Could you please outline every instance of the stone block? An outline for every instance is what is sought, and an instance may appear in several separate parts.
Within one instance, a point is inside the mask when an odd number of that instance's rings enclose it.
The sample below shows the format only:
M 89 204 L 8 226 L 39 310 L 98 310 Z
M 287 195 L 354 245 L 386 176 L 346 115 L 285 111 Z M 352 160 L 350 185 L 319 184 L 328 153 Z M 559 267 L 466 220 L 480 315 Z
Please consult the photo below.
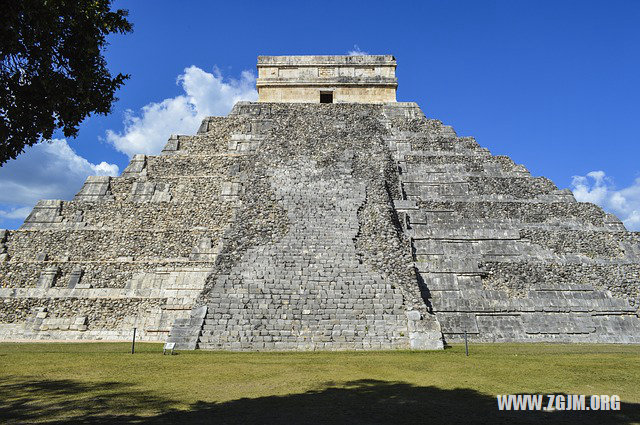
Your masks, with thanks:
M 54 285 L 56 280 L 58 276 L 59 268 L 58 266 L 52 266 L 48 267 L 41 272 L 37 282 L 36 287 L 41 288 L 50 288 Z
M 137 177 L 146 176 L 147 172 L 146 168 L 147 164 L 147 156 L 142 154 L 137 154 L 132 157 L 129 164 L 122 173 L 122 177 Z
M 82 277 L 83 272 L 82 268 L 77 267 L 79 268 L 74 268 L 70 273 L 67 287 L 71 289 L 76 288 L 78 284 L 79 284 Z
M 111 182 L 111 177 L 107 176 L 89 176 L 80 191 L 75 195 L 74 200 L 77 201 L 106 201 L 114 199 L 110 186 Z
M 63 218 L 61 215 L 62 203 L 64 201 L 58 200 L 43 200 L 39 201 L 25 220 L 21 228 L 25 229 L 46 227 L 58 224 L 62 222 Z
M 165 146 L 162 151 L 162 154 L 166 155 L 175 154 L 180 148 L 180 143 L 179 136 L 174 134 L 175 135 L 171 135 Z

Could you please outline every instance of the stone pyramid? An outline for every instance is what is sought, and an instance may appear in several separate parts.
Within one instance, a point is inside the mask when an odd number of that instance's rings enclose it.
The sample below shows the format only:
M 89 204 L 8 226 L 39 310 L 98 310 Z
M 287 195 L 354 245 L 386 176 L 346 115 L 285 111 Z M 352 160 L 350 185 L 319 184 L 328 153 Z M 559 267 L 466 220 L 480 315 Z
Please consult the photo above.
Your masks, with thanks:
M 550 180 L 533 176 L 506 156 L 493 156 L 469 137 L 458 137 L 451 128 L 425 116 L 416 104 L 395 102 L 395 59 L 390 56 L 259 57 L 258 102 L 239 102 L 228 116 L 206 118 L 195 136 L 172 136 L 159 156 L 136 155 L 120 177 L 90 177 L 72 201 L 40 201 L 18 231 L 0 231 L 0 339 L 130 340 L 134 326 L 141 341 L 174 341 L 178 348 L 249 350 L 435 349 L 468 335 L 472 341 L 640 343 L 640 234 L 627 231 L 619 220 L 592 204 L 577 203 L 569 190 L 558 190 Z

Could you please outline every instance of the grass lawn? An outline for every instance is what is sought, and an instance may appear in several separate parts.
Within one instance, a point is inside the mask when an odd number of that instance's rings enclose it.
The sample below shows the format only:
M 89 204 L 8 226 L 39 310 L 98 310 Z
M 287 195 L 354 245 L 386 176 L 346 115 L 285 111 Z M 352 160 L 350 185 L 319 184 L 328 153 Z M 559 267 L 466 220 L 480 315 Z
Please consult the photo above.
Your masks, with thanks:
M 161 356 L 161 344 L 137 344 L 136 354 L 131 355 L 127 343 L 43 344 L 20 344 L 2 343 L 0 347 L 0 423 L 68 422 L 85 423 L 437 423 L 640 423 L 640 346 L 591 345 L 503 344 L 471 345 L 469 358 L 464 356 L 464 346 L 457 345 L 441 352 L 334 352 L 278 353 L 184 352 L 172 356 Z M 598 412 L 502 412 L 497 409 L 496 395 L 513 393 L 572 394 L 618 394 L 622 401 L 620 411 Z

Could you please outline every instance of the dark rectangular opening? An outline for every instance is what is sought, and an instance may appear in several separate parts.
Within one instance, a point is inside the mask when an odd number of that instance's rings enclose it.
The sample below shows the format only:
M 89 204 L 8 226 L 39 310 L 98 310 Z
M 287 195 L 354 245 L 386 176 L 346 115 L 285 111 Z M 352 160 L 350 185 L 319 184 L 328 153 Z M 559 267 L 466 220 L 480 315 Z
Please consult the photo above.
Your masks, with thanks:
M 333 92 L 320 92 L 320 103 L 333 103 Z

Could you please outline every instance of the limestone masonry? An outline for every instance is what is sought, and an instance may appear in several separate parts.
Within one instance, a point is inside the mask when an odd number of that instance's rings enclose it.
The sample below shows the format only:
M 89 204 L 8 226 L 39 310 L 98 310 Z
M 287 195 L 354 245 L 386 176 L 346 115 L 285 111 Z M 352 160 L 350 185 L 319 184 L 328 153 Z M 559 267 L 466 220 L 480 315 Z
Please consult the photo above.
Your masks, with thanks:
M 506 156 L 493 156 L 469 137 L 458 137 L 452 128 L 425 116 L 415 103 L 395 103 L 395 59 L 391 56 L 259 57 L 259 103 L 238 102 L 229 116 L 206 118 L 195 136 L 171 136 L 160 156 L 135 155 L 120 177 L 90 177 L 72 201 L 40 201 L 19 230 L 0 230 L 0 339 L 129 340 L 135 326 L 142 341 L 175 341 L 178 348 L 252 350 L 437 349 L 468 334 L 472 341 L 640 343 L 640 233 L 628 232 L 619 220 L 593 204 L 577 203 L 569 190 L 559 190 L 546 178 L 533 176 Z
M 394 57 L 389 55 L 364 55 L 360 56 L 258 56 L 258 77 L 256 85 L 259 95 L 258 102 L 313 103 L 383 103 L 396 101 L 397 79 L 395 75 L 396 61 Z

